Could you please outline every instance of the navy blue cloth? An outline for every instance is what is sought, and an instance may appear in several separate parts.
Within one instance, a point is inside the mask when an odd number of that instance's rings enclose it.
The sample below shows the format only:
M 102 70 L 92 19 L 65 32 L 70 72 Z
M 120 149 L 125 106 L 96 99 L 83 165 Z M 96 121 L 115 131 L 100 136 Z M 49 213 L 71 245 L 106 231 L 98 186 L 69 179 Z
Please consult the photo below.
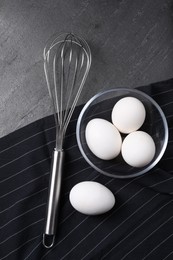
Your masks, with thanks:
M 42 244 L 42 235 L 44 227 L 44 221 L 48 191 L 49 175 L 52 151 L 55 143 L 55 128 L 54 117 L 50 116 L 37 121 L 0 139 L 0 259 L 14 260 L 27 259 L 38 260 L 65 259 L 69 260 L 90 259 L 134 260 L 143 259 L 154 260 L 173 259 L 173 159 L 173 79 L 166 81 L 138 88 L 147 93 L 157 101 L 165 113 L 169 127 L 169 142 L 165 153 L 159 164 L 147 174 L 136 178 L 126 180 L 109 178 L 100 174 L 90 167 L 83 158 L 77 146 L 75 130 L 78 116 L 81 110 L 82 106 L 77 107 L 69 126 L 65 140 L 66 155 L 65 160 L 65 168 L 62 189 L 60 217 L 55 245 L 52 249 L 45 249 Z M 81 214 L 73 209 L 69 201 L 69 193 L 72 187 L 80 181 L 94 180 L 107 186 L 114 194 L 116 198 L 116 206 L 109 212 L 99 216 L 88 216 Z

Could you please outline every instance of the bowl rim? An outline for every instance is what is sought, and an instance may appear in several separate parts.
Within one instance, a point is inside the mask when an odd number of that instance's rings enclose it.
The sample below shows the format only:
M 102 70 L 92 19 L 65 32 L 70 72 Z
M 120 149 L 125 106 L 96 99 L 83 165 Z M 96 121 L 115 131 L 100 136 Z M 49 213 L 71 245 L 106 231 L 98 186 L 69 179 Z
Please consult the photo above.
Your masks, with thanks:
M 76 128 L 76 133 L 77 143 L 80 151 L 85 160 L 89 163 L 90 166 L 100 173 L 105 175 L 109 177 L 123 179 L 131 178 L 140 176 L 141 175 L 148 172 L 159 162 L 163 155 L 166 149 L 168 142 L 169 133 L 168 130 L 168 125 L 166 117 L 163 111 L 156 101 L 154 99 L 144 92 L 140 90 L 127 88 L 114 88 L 108 90 L 99 92 L 89 99 L 84 106 L 81 111 L 78 118 Z M 82 119 L 85 113 L 88 108 L 95 100 L 101 96 L 111 92 L 115 92 L 117 91 L 127 91 L 132 93 L 136 93 L 144 97 L 150 101 L 156 108 L 159 112 L 163 121 L 164 129 L 165 130 L 164 137 L 164 143 L 160 152 L 156 159 L 150 164 L 145 168 L 143 170 L 139 170 L 139 172 L 132 174 L 125 175 L 121 175 L 117 174 L 113 175 L 107 172 L 102 170 L 92 163 L 85 153 L 82 147 L 82 145 L 80 139 L 80 128 Z

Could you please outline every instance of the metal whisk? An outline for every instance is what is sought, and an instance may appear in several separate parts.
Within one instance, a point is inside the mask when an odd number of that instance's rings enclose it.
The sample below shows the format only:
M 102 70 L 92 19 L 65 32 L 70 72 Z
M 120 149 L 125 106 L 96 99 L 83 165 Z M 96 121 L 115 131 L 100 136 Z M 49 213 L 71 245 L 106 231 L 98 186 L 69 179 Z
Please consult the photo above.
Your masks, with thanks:
M 86 41 L 77 35 L 70 33 L 60 35 L 47 44 L 44 50 L 44 68 L 46 80 L 50 97 L 52 101 L 56 126 L 56 144 L 53 152 L 48 197 L 45 224 L 45 229 L 43 235 L 43 245 L 47 248 L 53 247 L 56 231 L 60 199 L 61 184 L 62 178 L 64 155 L 63 146 L 65 134 L 71 118 L 75 108 L 83 87 L 89 71 L 91 63 L 91 51 Z

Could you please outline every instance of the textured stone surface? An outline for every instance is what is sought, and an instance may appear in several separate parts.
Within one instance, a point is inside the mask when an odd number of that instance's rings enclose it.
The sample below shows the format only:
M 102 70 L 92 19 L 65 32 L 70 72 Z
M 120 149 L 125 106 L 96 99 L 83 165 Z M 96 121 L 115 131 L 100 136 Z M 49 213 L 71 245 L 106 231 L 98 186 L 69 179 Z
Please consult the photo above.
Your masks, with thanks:
M 121 1 L 112 0 L 108 1 L 98 0 L 94 1 L 84 0 L 79 1 L 73 0 L 1 0 L 0 3 L 0 136 L 3 136 L 27 124 L 52 113 L 51 106 L 47 90 L 44 74 L 42 52 L 47 40 L 52 34 L 70 31 L 81 34 L 88 42 L 91 48 L 93 60 L 91 70 L 80 103 L 86 102 L 92 95 L 101 90 L 117 87 L 134 87 L 170 78 L 173 76 L 173 2 L 158 0 L 153 1 L 147 0 L 127 0 Z

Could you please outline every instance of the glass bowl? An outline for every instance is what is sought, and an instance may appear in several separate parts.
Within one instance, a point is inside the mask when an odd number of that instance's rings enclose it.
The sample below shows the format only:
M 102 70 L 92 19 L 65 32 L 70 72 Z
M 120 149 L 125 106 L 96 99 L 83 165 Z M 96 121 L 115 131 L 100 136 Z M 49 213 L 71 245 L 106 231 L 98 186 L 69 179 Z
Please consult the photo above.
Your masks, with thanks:
M 152 169 L 159 161 L 162 157 L 165 151 L 168 141 L 168 127 L 166 118 L 163 112 L 158 104 L 148 95 L 141 91 L 135 89 L 121 88 L 117 88 L 115 89 L 111 89 L 97 94 L 88 101 L 83 108 L 78 118 L 76 130 L 77 141 L 80 151 L 87 162 L 97 171 L 105 175 L 110 177 L 121 178 L 127 178 L 136 177 L 145 173 Z M 143 104 L 145 108 L 146 112 L 146 117 L 144 123 L 139 130 L 144 131 L 151 135 L 154 141 L 156 146 L 156 150 L 155 155 L 152 161 L 147 165 L 141 168 L 133 167 L 127 164 L 123 159 L 120 153 L 115 159 L 109 160 L 104 160 L 100 159 L 93 154 L 89 148 L 86 142 L 85 134 L 85 130 L 88 122 L 92 119 L 96 118 L 100 118 L 105 119 L 111 122 L 111 113 L 114 106 L 116 102 L 122 98 L 129 96 L 134 97 L 140 100 Z M 122 135 L 122 139 L 125 135 Z

